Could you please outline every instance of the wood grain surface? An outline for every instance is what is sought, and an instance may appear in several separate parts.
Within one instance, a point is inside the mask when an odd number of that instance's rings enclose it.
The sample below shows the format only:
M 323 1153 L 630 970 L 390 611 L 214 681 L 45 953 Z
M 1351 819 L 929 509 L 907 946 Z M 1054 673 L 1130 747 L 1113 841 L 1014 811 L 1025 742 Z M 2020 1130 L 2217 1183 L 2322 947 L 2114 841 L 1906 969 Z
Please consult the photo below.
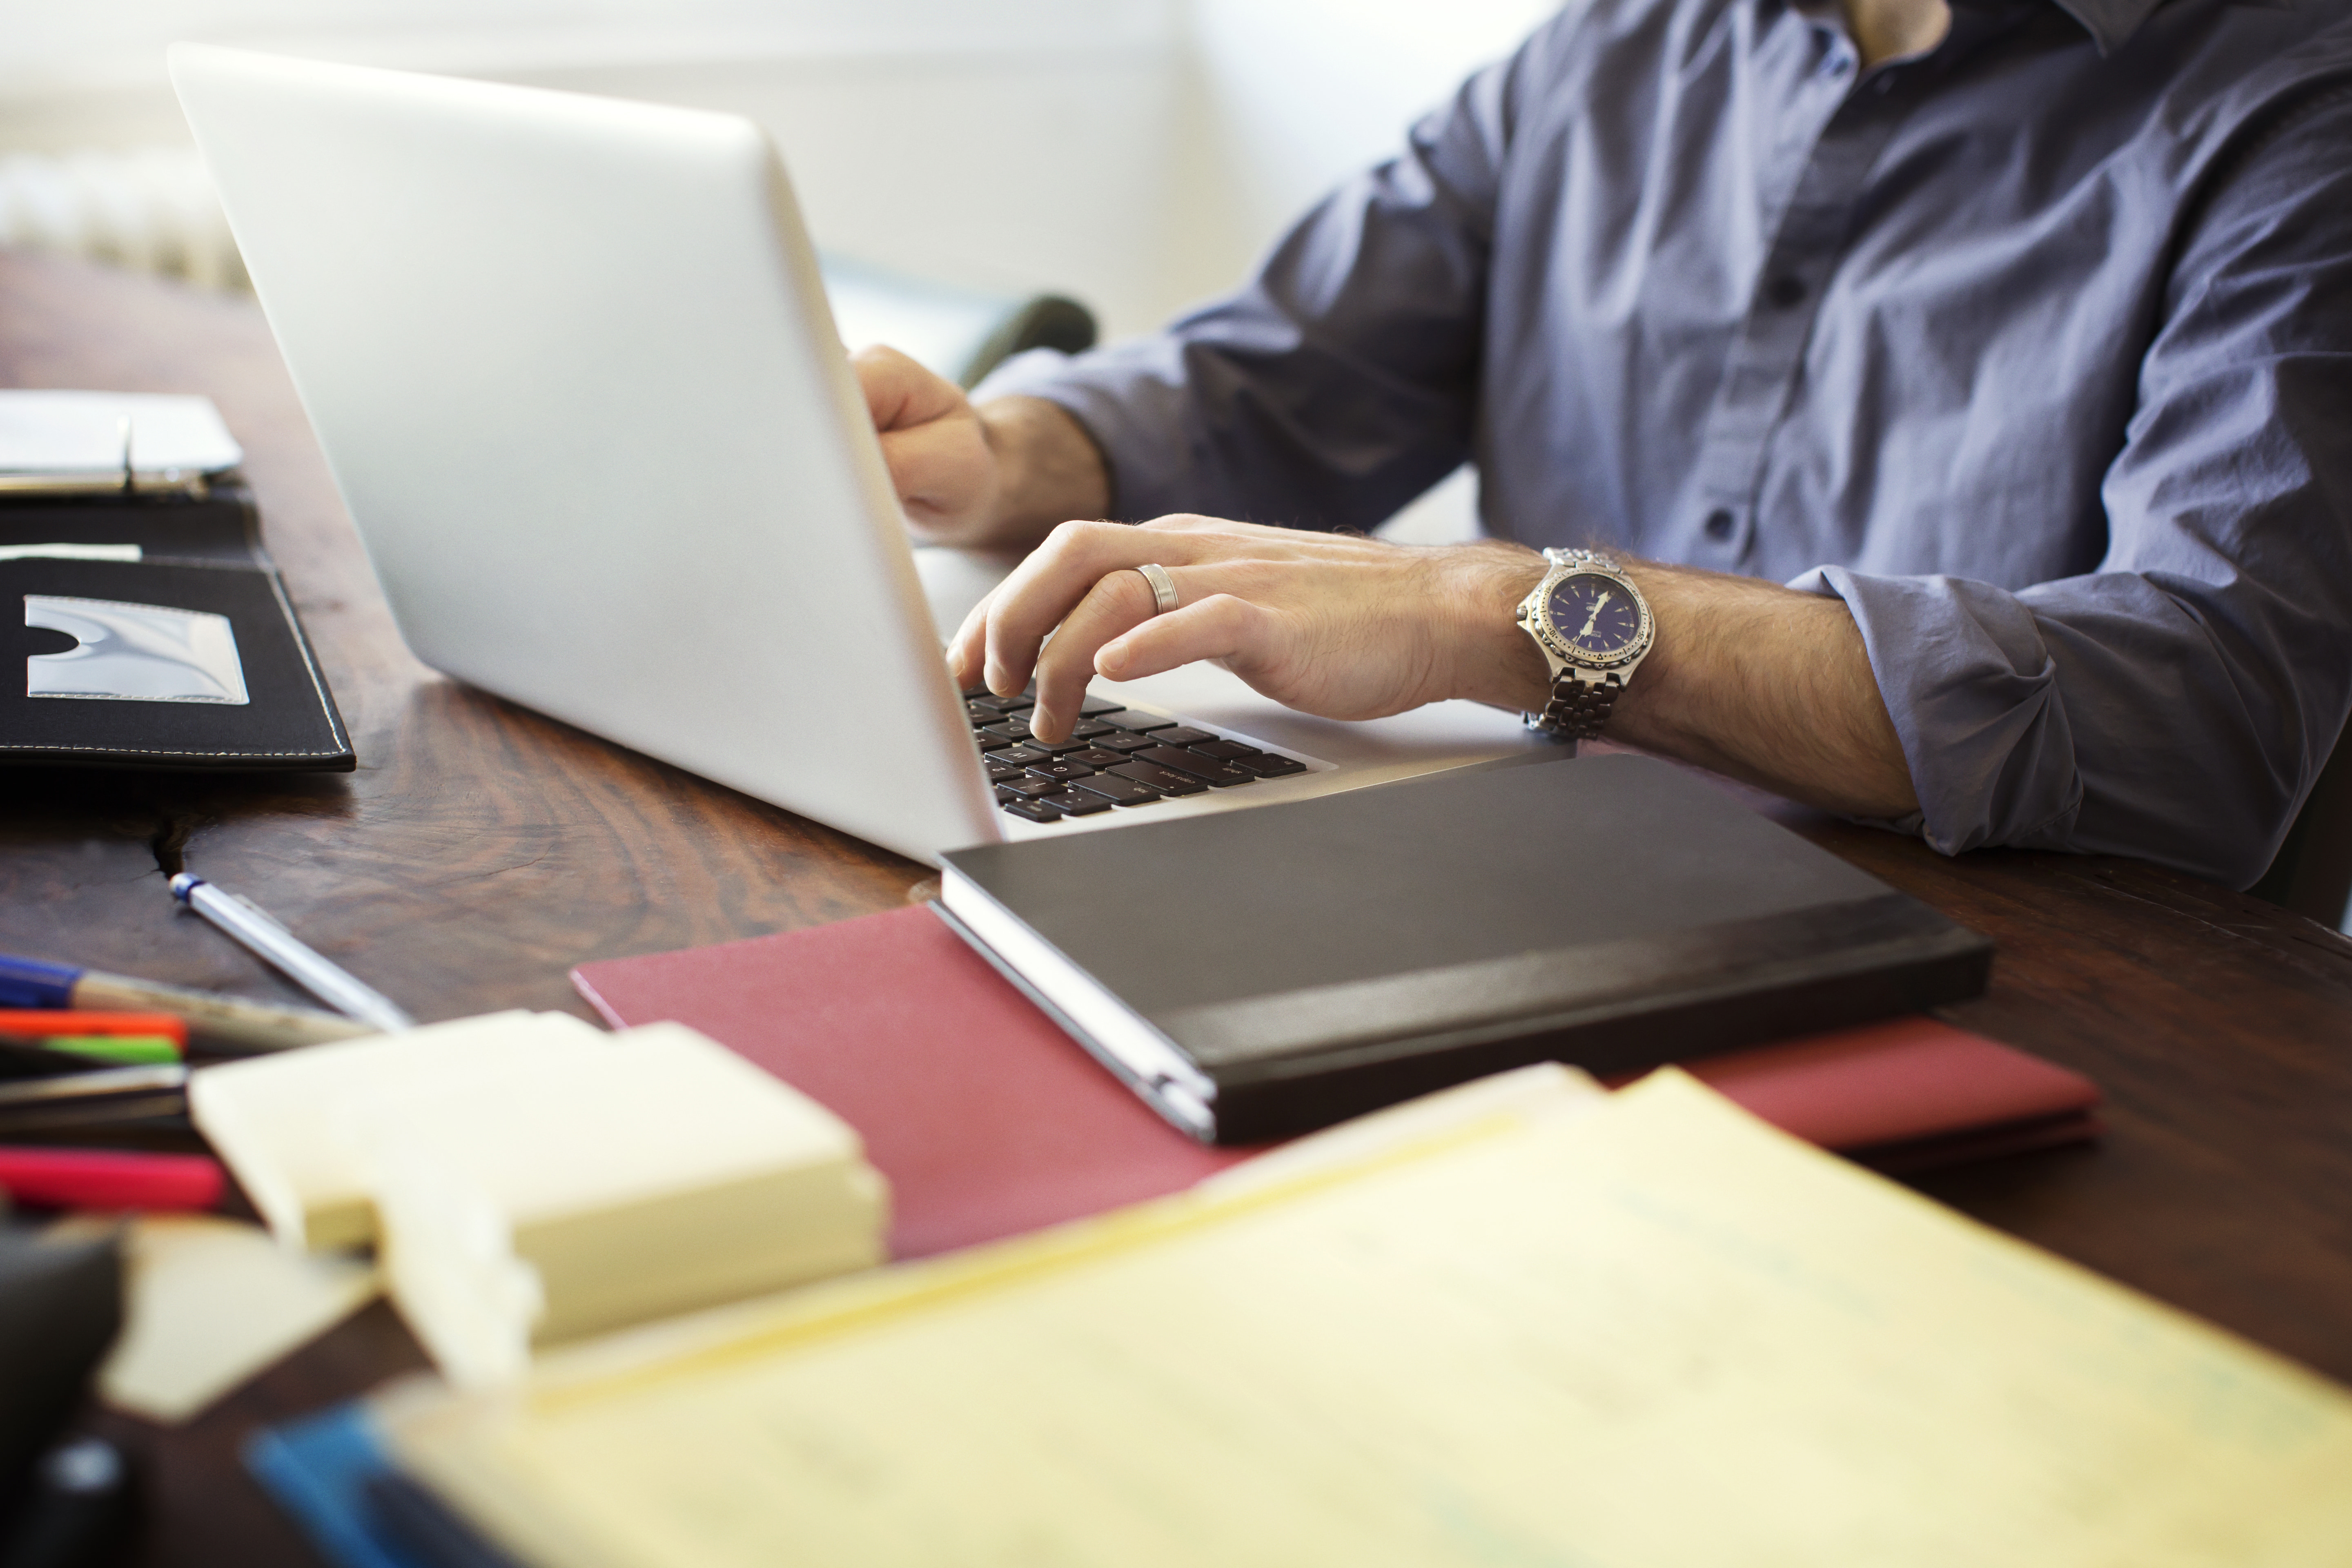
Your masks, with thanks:
M 434 675 L 401 645 L 259 313 L 251 303 L 76 264 L 0 254 L 0 384 L 208 393 L 245 447 L 266 531 L 360 752 L 356 774 L 253 780 L 58 769 L 0 772 L 0 949 L 257 996 L 295 994 L 218 933 L 175 912 L 163 882 L 182 863 L 253 897 L 352 972 L 429 1020 L 516 1005 L 585 1013 L 564 978 L 572 964 L 819 923 L 899 904 L 923 868 Z M 1763 805 L 1842 856 L 1995 939 L 2000 951 L 1990 994 L 1948 1013 L 1956 1022 L 2089 1073 L 2108 1092 L 2110 1133 L 2099 1148 L 2029 1156 L 1924 1179 L 1920 1189 L 1959 1210 L 2211 1320 L 2340 1379 L 2352 1380 L 2352 942 L 2263 901 L 2134 862 L 2008 851 L 1941 858 L 1919 843 L 1762 801 Z M 136 1560 L 152 1564 L 297 1563 L 315 1559 L 242 1472 L 238 1447 L 257 1426 L 310 1411 L 423 1363 L 394 1317 L 378 1304 L 183 1428 L 165 1429 L 94 1411 L 89 1418 L 136 1449 L 151 1505 Z

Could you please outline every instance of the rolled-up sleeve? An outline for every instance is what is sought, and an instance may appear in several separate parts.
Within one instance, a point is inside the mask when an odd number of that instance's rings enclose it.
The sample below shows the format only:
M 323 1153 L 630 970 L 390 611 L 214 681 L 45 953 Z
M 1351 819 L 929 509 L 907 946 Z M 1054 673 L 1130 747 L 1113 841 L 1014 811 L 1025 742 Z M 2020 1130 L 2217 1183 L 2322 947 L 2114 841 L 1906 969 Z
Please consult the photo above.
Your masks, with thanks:
M 2242 888 L 2262 876 L 2343 729 L 2352 700 L 2352 91 L 2312 101 L 2242 150 L 2189 216 L 2142 373 L 2127 438 L 2102 487 L 2109 547 L 2095 573 L 2011 590 L 1957 578 L 1883 576 L 1822 567 L 1792 585 L 1839 596 L 1852 609 L 1907 758 L 1927 842 L 1948 854 L 1992 844 L 2136 855 Z
M 1369 529 L 1462 463 L 1470 448 L 1496 195 L 1510 134 L 1521 56 L 1473 77 L 1449 103 L 1416 125 L 1402 155 L 1346 184 L 1298 222 L 1244 289 L 1181 318 L 1161 332 L 1068 358 L 1041 350 L 1009 362 L 975 391 L 976 398 L 1020 393 L 1055 401 L 1086 426 L 1109 463 L 1118 514 L 1132 519 L 1185 510 L 1298 527 Z

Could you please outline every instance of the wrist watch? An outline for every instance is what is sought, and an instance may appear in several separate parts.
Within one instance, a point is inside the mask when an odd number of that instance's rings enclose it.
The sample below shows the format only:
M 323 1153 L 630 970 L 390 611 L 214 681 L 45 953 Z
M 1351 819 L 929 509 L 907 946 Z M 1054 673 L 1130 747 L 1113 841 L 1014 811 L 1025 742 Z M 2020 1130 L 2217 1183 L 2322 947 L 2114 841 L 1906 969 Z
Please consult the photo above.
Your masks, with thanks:
M 1613 557 L 1591 551 L 1548 549 L 1542 552 L 1552 567 L 1517 607 L 1515 617 L 1543 652 L 1552 680 L 1550 699 L 1540 712 L 1523 715 L 1528 727 L 1561 739 L 1597 739 L 1616 700 L 1651 648 L 1654 631 L 1652 613 L 1643 595 Z

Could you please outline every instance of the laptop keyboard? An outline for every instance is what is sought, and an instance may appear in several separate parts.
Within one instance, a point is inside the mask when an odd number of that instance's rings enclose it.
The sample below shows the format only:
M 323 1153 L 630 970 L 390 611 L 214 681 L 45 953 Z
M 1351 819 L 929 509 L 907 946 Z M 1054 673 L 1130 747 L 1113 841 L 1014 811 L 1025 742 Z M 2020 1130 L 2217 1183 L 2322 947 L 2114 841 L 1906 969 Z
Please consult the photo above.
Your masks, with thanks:
M 1117 701 L 1089 696 L 1068 740 L 1047 745 L 1030 733 L 1026 715 L 1034 703 L 1032 693 L 999 698 L 982 687 L 963 692 L 965 710 L 1002 810 L 1035 823 L 1102 813 L 1308 771 L 1305 763 L 1166 718 L 1126 709 Z

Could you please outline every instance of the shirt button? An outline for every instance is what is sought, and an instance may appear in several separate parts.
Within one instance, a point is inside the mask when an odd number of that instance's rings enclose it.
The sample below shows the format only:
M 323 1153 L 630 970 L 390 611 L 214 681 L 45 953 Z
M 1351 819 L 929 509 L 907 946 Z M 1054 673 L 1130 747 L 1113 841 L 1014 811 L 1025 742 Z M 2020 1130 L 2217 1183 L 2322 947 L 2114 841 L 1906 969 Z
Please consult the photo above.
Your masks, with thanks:
M 1890 70 L 1879 76 L 1872 84 L 1872 90 L 1882 98 L 1894 91 L 1898 83 L 1898 79 L 1895 74 Z
M 1770 304 L 1779 309 L 1789 309 L 1802 301 L 1806 295 L 1806 286 L 1801 279 L 1790 275 L 1783 275 L 1770 281 L 1767 289 L 1767 297 Z
M 1729 510 L 1717 509 L 1709 513 L 1704 522 L 1704 531 L 1709 538 L 1717 542 L 1727 540 L 1734 531 L 1735 520 Z

